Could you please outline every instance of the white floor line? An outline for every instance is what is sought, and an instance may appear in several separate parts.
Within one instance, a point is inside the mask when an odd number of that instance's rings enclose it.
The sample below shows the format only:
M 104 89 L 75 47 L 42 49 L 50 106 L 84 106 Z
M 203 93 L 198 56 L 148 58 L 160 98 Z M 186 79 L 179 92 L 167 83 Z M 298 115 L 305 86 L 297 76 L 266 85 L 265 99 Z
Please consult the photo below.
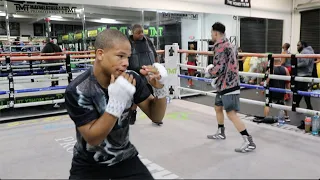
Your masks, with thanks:
M 138 156 L 143 163 L 148 169 L 152 175 L 155 179 L 182 179 L 177 175 L 175 174 L 155 163 L 145 158 L 140 155 L 138 155 Z M 73 153 L 73 148 L 76 142 L 76 138 L 75 138 L 71 136 L 70 137 L 66 137 L 57 139 L 54 140 L 59 143 L 59 145 L 69 153 L 72 155 Z

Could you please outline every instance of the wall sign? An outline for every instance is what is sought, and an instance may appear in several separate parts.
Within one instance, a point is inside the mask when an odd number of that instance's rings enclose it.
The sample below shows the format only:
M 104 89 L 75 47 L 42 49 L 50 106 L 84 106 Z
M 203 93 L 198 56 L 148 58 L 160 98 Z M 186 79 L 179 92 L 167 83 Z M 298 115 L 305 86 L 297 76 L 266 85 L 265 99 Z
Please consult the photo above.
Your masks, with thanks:
M 198 20 L 198 14 L 189 14 L 173 13 L 162 13 L 162 18 L 175 19 L 187 19 Z
M 14 12 L 21 13 L 25 13 L 30 14 L 28 13 L 41 14 L 75 14 L 76 12 L 77 7 L 69 6 L 65 5 L 61 5 L 54 3 L 43 3 L 33 2 L 19 1 L 9 0 L 7 1 L 11 3 L 9 4 L 8 2 L 8 6 L 12 6 L 9 9 Z
M 228 5 L 236 7 L 249 8 L 251 8 L 251 0 L 225 0 L 225 5 Z

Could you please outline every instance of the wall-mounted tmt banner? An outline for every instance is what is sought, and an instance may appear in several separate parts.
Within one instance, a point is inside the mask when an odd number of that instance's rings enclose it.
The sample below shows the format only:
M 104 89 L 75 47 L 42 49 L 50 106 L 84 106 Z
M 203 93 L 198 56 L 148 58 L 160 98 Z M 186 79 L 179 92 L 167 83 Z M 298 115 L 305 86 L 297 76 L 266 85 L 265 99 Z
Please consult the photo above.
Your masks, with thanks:
M 249 8 L 251 8 L 251 0 L 225 0 L 225 5 L 228 5 L 236 7 Z
M 11 0 L 7 0 L 8 2 L 8 10 L 10 13 L 29 14 L 76 14 L 76 11 L 77 7 L 72 5 L 62 5 L 54 3 L 41 3 L 37 2 L 21 1 Z

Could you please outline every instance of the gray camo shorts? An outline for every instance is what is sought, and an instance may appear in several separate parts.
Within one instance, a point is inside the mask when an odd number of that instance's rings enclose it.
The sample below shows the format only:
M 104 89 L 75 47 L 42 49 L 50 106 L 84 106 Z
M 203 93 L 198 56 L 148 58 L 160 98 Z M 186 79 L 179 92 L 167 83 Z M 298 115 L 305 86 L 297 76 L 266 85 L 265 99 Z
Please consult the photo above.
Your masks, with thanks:
M 223 106 L 227 113 L 228 112 L 233 111 L 233 110 L 237 112 L 240 111 L 240 94 L 221 95 L 219 95 L 218 93 L 217 96 L 215 98 L 215 105 L 218 106 Z

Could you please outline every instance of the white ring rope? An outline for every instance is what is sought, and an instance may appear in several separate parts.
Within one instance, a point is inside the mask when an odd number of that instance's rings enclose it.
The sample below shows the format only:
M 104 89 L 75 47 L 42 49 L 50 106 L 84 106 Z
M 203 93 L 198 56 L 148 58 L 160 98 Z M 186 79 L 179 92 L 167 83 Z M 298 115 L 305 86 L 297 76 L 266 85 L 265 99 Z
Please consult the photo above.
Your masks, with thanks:
M 47 105 L 53 104 L 64 103 L 65 101 L 65 99 L 56 99 L 54 100 L 42 101 L 27 103 L 23 103 L 15 104 L 11 105 L 12 107 L 17 108 L 28 107 L 32 106 Z M 10 105 L 3 105 L 1 107 L 0 105 L 0 110 L 3 109 L 11 108 L 10 107 Z
M 66 63 L 45 63 L 43 64 L 33 64 L 32 67 L 42 67 L 55 66 L 66 65 Z M 75 64 L 88 63 L 96 61 L 93 59 L 89 59 L 91 60 L 79 60 L 71 62 L 71 64 Z M 30 68 L 30 65 L 12 65 L 11 68 L 15 69 L 26 68 Z M 4 66 L 0 66 L 0 69 L 5 69 L 8 67 Z
M 42 77 L 44 78 L 35 79 L 33 83 L 40 82 L 46 82 L 55 81 L 68 80 L 68 78 L 63 78 L 65 77 L 61 78 L 62 77 L 58 78 L 60 77 L 56 78 L 52 77 L 46 78 Z M 17 83 L 30 83 L 30 79 L 20 79 L 22 80 L 18 80 L 14 81 L 15 85 Z M 0 84 L 8 84 L 8 82 L 6 81 L 0 81 Z M 74 76 L 73 74 L 73 78 L 75 78 L 78 76 Z
M 68 77 L 68 74 L 48 74 L 46 75 L 37 75 L 25 76 L 21 76 L 13 77 L 14 80 L 22 80 L 39 79 L 48 79 L 55 78 L 64 77 Z M 0 77 L 0 81 L 7 81 L 8 79 L 8 77 Z M 83 73 L 74 73 L 71 75 L 76 76 L 77 76 Z
M 204 73 L 206 67 L 193 66 L 180 63 L 180 53 L 190 53 L 186 50 L 180 50 L 178 44 L 166 45 L 165 50 L 165 59 L 166 67 L 171 73 L 171 79 L 177 79 L 170 82 L 169 86 L 171 86 L 176 90 L 174 96 L 175 97 L 181 98 L 181 90 L 210 96 L 215 98 L 216 94 L 211 92 L 206 91 L 196 90 L 190 88 L 180 87 L 180 68 L 185 68 L 199 70 Z M 320 78 L 298 77 L 294 77 L 294 81 L 305 82 L 320 83 Z M 267 101 L 257 101 L 249 99 L 240 98 L 240 102 L 261 106 L 265 106 Z M 307 114 L 312 115 L 319 115 L 320 111 L 311 110 L 302 108 L 295 107 L 295 112 Z M 269 107 L 290 111 L 292 111 L 293 106 L 288 106 L 276 104 L 269 102 Z M 284 76 L 280 75 L 268 74 L 268 77 L 271 79 L 283 80 L 287 81 L 291 81 L 291 76 Z M 250 76 L 254 77 L 265 78 L 265 74 L 259 73 L 239 72 L 239 76 Z M 317 55 L 303 55 L 296 55 L 296 58 L 303 57 L 313 57 Z M 193 52 L 189 51 L 192 53 L 197 54 L 212 54 L 209 52 Z M 268 54 L 262 55 L 264 54 L 250 54 L 253 55 L 257 55 L 257 57 L 263 56 L 268 57 Z M 272 54 L 272 57 L 281 56 L 283 55 Z M 175 74 L 171 72 L 175 72 Z M 172 70 L 177 69 L 174 71 Z M 170 72 L 169 75 L 170 77 Z M 194 79 L 197 80 L 199 79 Z
M 304 77 L 300 77 L 296 76 L 294 80 L 296 81 L 303 82 L 307 82 L 320 83 L 320 78 Z M 287 76 L 279 75 L 270 74 L 268 75 L 270 79 L 282 80 L 289 81 L 291 80 L 291 76 Z M 253 77 L 264 78 L 265 76 L 265 74 L 259 73 L 241 72 L 240 70 L 239 75 L 244 76 L 249 76 Z M 189 68 L 190 69 L 194 69 L 201 70 L 203 73 L 205 69 L 206 68 L 202 67 L 187 65 L 179 63 L 178 66 L 183 67 Z
M 191 88 L 180 87 L 176 87 L 179 89 L 186 91 L 197 93 L 208 96 L 215 97 L 216 97 L 217 94 L 210 92 L 203 91 L 199 90 L 189 89 Z M 252 100 L 250 99 L 240 98 L 240 102 L 246 103 L 248 104 L 261 106 L 265 106 L 265 102 Z M 312 115 L 320 115 L 320 111 L 311 110 L 302 108 L 296 108 L 296 112 L 301 113 Z M 273 103 L 269 103 L 269 107 L 273 107 L 274 108 L 288 111 L 292 111 L 292 107 L 290 106 L 286 106 Z

